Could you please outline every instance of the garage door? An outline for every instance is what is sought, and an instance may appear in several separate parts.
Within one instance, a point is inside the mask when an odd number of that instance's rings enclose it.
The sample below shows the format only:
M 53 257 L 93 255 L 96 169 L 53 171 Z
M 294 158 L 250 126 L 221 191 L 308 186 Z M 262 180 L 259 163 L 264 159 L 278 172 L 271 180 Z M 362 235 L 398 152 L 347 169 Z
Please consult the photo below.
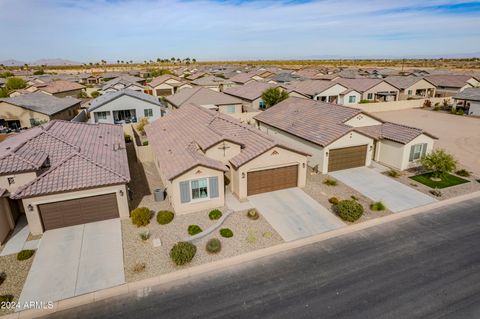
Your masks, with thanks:
M 291 166 L 251 172 L 247 173 L 247 195 L 251 195 L 293 187 L 297 186 L 298 165 Z
M 109 194 L 84 198 L 57 202 L 39 205 L 40 214 L 45 231 L 47 230 L 98 221 L 115 218 L 119 217 L 117 202 L 115 193 Z
M 167 96 L 172 94 L 172 90 L 170 89 L 157 89 L 156 92 L 157 96 Z
M 357 146 L 345 148 L 335 149 L 330 150 L 329 153 L 328 171 L 335 171 L 340 170 L 357 167 L 365 166 L 367 150 L 367 145 L 363 145 L 361 146 Z

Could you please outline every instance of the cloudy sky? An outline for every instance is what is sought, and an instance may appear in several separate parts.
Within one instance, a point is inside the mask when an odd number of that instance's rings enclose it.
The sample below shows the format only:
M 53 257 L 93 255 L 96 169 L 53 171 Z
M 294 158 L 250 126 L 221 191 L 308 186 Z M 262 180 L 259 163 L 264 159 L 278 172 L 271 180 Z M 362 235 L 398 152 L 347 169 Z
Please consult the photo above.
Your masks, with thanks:
M 0 27 L 3 37 L 0 53 L 0 60 L 13 58 L 19 60 L 30 61 L 41 58 L 63 58 L 83 62 L 106 60 L 137 60 L 176 57 L 194 57 L 198 60 L 322 58 L 327 56 L 344 57 L 416 57 L 464 54 L 480 54 L 480 1 L 447 1 L 413 0 L 391 1 L 361 0 L 275 0 L 67 0 L 0 0 Z

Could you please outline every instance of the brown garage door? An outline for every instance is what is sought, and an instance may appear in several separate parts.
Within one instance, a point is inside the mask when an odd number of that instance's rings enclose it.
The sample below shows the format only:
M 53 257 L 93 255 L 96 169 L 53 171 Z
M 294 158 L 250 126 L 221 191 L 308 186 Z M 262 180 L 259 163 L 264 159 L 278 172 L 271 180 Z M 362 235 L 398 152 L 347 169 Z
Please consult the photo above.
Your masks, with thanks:
M 39 205 L 40 213 L 45 231 L 51 229 L 59 228 L 92 222 L 115 218 L 119 217 L 117 202 L 115 193 L 109 194 L 84 198 L 57 202 Z
M 293 187 L 297 186 L 298 165 L 291 166 L 251 172 L 247 173 L 247 195 L 251 195 Z
M 167 96 L 172 94 L 172 90 L 170 89 L 157 89 L 156 92 L 157 96 Z
M 366 159 L 367 145 L 357 146 L 330 150 L 329 153 L 328 171 L 334 171 L 351 168 L 364 166 Z

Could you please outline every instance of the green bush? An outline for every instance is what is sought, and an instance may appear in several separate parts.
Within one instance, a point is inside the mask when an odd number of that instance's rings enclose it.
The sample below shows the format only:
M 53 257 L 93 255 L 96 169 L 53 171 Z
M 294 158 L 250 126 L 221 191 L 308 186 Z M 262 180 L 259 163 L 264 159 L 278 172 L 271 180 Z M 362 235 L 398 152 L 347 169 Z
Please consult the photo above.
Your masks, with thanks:
M 133 224 L 139 227 L 148 225 L 150 221 L 151 215 L 150 209 L 149 209 L 145 207 L 141 207 L 134 209 L 131 213 L 131 219 Z
M 220 252 L 221 248 L 221 244 L 220 240 L 216 238 L 209 239 L 206 245 L 206 251 L 210 253 L 216 253 Z
M 459 109 L 458 111 L 457 109 L 456 115 L 462 115 L 463 117 L 464 113 L 464 110 L 463 109 Z
M 145 141 L 143 141 L 142 145 L 144 146 L 148 146 L 149 145 L 149 141 L 147 140 Z
M 433 109 L 433 111 L 439 111 L 440 110 L 440 106 L 435 106 Z
M 192 236 L 196 235 L 197 234 L 202 232 L 202 229 L 197 225 L 189 225 L 188 228 L 188 234 Z
M 0 275 L 0 285 L 3 284 L 4 280 L 5 282 L 6 277 L 7 277 L 5 272 L 1 272 Z
M 174 213 L 170 211 L 159 211 L 157 214 L 156 219 L 157 217 L 157 222 L 162 225 L 165 225 L 170 223 L 174 218 Z
M 441 197 L 442 195 L 441 191 L 437 189 L 432 189 L 434 190 L 430 190 L 429 192 L 436 197 Z
M 222 212 L 220 210 L 216 209 L 215 209 L 211 211 L 210 210 L 209 216 L 208 214 L 210 220 L 217 220 L 222 217 Z
M 219 230 L 221 237 L 228 238 L 233 237 L 233 231 L 228 228 L 223 228 Z
M 359 219 L 363 214 L 364 210 L 361 204 L 353 200 L 341 200 L 336 206 L 336 211 L 340 218 L 346 221 L 353 222 Z
M 91 92 L 90 94 L 92 98 L 96 98 L 101 95 L 100 92 L 96 91 Z
M 437 149 L 432 152 L 421 159 L 421 163 L 425 169 L 432 171 L 432 176 L 438 178 L 443 178 L 449 173 L 456 169 L 457 162 L 453 156 L 442 149 Z
M 22 261 L 22 260 L 26 260 L 30 258 L 34 255 L 35 251 L 36 250 L 21 250 L 17 255 L 17 260 Z
M 359 101 L 359 104 L 364 104 L 371 103 L 371 101 L 369 100 L 363 99 Z
M 339 203 L 339 199 L 336 197 L 332 197 L 328 199 L 329 203 L 334 204 L 332 205 L 337 205 Z
M 373 211 L 382 211 L 386 209 L 385 205 L 380 201 L 376 201 L 378 202 L 375 202 L 370 205 L 370 209 Z
M 397 172 L 399 171 L 393 169 L 389 169 L 386 173 L 387 175 L 391 177 L 396 178 L 400 176 L 400 172 Z
M 143 232 L 139 234 L 140 237 L 142 241 L 145 241 L 149 239 L 150 238 L 150 234 L 147 230 L 146 232 Z
M 257 220 L 259 217 L 259 215 L 256 209 L 249 209 L 247 213 L 247 217 L 253 220 Z
M 471 173 L 470 175 L 470 172 L 464 169 L 462 169 L 455 172 L 455 174 L 459 176 L 466 177 L 470 177 Z
M 350 198 L 355 201 L 358 201 L 360 199 L 354 195 L 351 195 Z
M 10 294 L 5 294 L 7 295 L 0 295 L 0 304 L 4 305 L 6 303 L 12 302 L 14 298 L 14 296 Z
M 170 257 L 175 264 L 178 265 L 183 265 L 187 263 L 192 262 L 191 261 L 195 255 L 197 250 L 196 246 L 191 243 L 187 242 L 178 242 L 171 248 L 170 253 Z
M 125 143 L 129 143 L 132 142 L 132 139 L 130 135 L 125 133 L 124 132 L 124 137 Z
M 324 184 L 328 186 L 335 186 L 337 185 L 337 181 L 333 179 L 329 178 L 327 178 L 323 181 L 323 185 Z

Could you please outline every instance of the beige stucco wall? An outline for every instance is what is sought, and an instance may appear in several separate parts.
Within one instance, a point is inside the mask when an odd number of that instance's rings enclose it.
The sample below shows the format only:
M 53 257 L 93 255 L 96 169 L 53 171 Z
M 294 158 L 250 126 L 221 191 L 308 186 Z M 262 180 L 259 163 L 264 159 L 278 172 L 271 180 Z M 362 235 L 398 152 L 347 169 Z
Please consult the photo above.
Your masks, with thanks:
M 2 245 L 4 241 L 10 232 L 14 227 L 14 225 L 11 213 L 9 204 L 8 203 L 8 199 L 5 197 L 0 197 L 0 242 Z
M 242 103 L 237 103 L 237 104 L 219 105 L 218 106 L 219 109 L 217 110 L 220 112 L 228 115 L 233 114 L 226 111 L 228 110 L 228 106 L 233 105 L 235 106 L 235 112 L 233 113 L 242 113 L 242 107 L 243 107 Z
M 235 170 L 231 170 L 232 178 L 232 192 L 234 192 L 240 200 L 246 199 L 247 195 L 247 180 L 248 172 L 274 168 L 294 165 L 298 165 L 298 187 L 304 187 L 306 182 L 307 163 L 307 156 L 279 147 L 274 147 L 274 148 L 266 152 Z
M 297 97 L 307 99 L 309 98 L 304 95 L 294 91 L 290 92 L 289 93 L 289 97 Z
M 206 150 L 205 155 L 210 158 L 220 161 L 226 165 L 230 165 L 229 160 L 233 157 L 239 154 L 241 150 L 241 146 L 228 141 L 224 141 L 226 142 L 221 142 L 216 144 L 212 146 Z M 226 147 L 225 152 L 223 149 L 224 144 Z
M 399 100 L 398 99 L 399 90 L 393 86 L 384 81 L 383 81 L 366 91 L 362 93 L 362 99 L 366 100 L 368 99 L 368 95 L 369 93 L 373 93 L 373 97 L 369 100 L 374 100 L 375 98 L 375 93 L 380 92 L 390 92 L 392 91 L 396 92 L 395 100 Z
M 345 87 L 339 84 L 335 84 L 335 85 L 317 94 L 312 98 L 315 100 L 321 100 L 321 97 L 325 97 L 336 96 L 337 98 L 337 104 L 339 99 L 338 96 L 339 96 L 341 92 L 345 91 L 346 89 Z M 328 103 L 328 98 L 327 101 Z
M 346 94 L 340 96 L 338 104 L 347 106 L 351 106 L 356 107 L 357 105 L 357 103 L 359 103 L 361 99 L 361 94 L 358 92 L 353 90 Z M 352 96 L 356 97 L 355 98 L 354 102 L 350 102 L 350 97 Z
M 373 144 L 374 140 L 371 138 L 356 132 L 350 132 L 339 139 L 330 144 L 324 148 L 323 154 L 324 152 L 323 166 L 322 173 L 325 174 L 328 172 L 328 154 L 330 150 L 341 148 L 350 147 L 354 146 L 367 145 L 366 166 L 368 166 L 371 164 L 373 148 Z
M 0 176 L 0 188 L 3 188 L 7 190 L 12 194 L 20 187 L 28 183 L 33 180 L 38 176 L 35 172 L 25 172 L 27 173 L 8 174 Z M 10 185 L 9 184 L 7 179 L 11 177 L 15 178 L 14 179 L 14 184 Z
M 367 115 L 362 113 L 347 121 L 344 124 L 354 127 L 360 127 L 378 125 L 379 125 L 383 123 Z
M 30 230 L 32 234 L 37 235 L 43 233 L 43 229 L 39 212 L 38 205 L 42 204 L 86 197 L 114 193 L 116 194 L 120 218 L 124 219 L 129 218 L 128 193 L 126 189 L 126 185 L 122 184 L 123 185 L 117 185 L 97 188 L 86 190 L 71 192 L 48 195 L 29 198 L 26 198 L 22 200 Z M 33 211 L 28 211 L 28 205 L 33 205 Z M 123 191 L 123 196 L 120 196 L 120 191 Z
M 165 183 L 167 188 L 167 193 L 171 204 L 176 214 L 182 214 L 194 212 L 202 210 L 216 208 L 224 206 L 224 172 L 201 166 L 197 166 L 176 178 L 171 183 L 169 182 Z M 193 201 L 186 203 L 181 203 L 180 196 L 180 182 L 203 178 L 213 177 L 218 176 L 218 187 L 219 197 L 212 199 L 208 198 L 203 200 Z
M 400 91 L 399 96 L 399 100 L 405 100 L 412 96 L 415 96 L 416 91 L 424 89 L 427 90 L 429 89 L 432 90 L 432 96 L 435 96 L 435 86 L 433 85 L 429 82 L 423 79 L 422 79 L 404 90 Z M 408 95 L 408 91 L 412 91 L 412 95 L 410 96 Z
M 366 112 L 370 113 L 387 111 L 402 110 L 417 108 L 421 108 L 423 105 L 426 99 L 413 99 L 411 100 L 405 100 L 390 102 L 382 102 L 374 103 L 358 104 L 354 105 L 355 108 L 359 108 Z M 442 97 L 438 98 L 429 98 L 432 104 L 438 103 L 442 104 L 442 102 L 446 99 L 450 102 L 450 98 L 445 98 Z

